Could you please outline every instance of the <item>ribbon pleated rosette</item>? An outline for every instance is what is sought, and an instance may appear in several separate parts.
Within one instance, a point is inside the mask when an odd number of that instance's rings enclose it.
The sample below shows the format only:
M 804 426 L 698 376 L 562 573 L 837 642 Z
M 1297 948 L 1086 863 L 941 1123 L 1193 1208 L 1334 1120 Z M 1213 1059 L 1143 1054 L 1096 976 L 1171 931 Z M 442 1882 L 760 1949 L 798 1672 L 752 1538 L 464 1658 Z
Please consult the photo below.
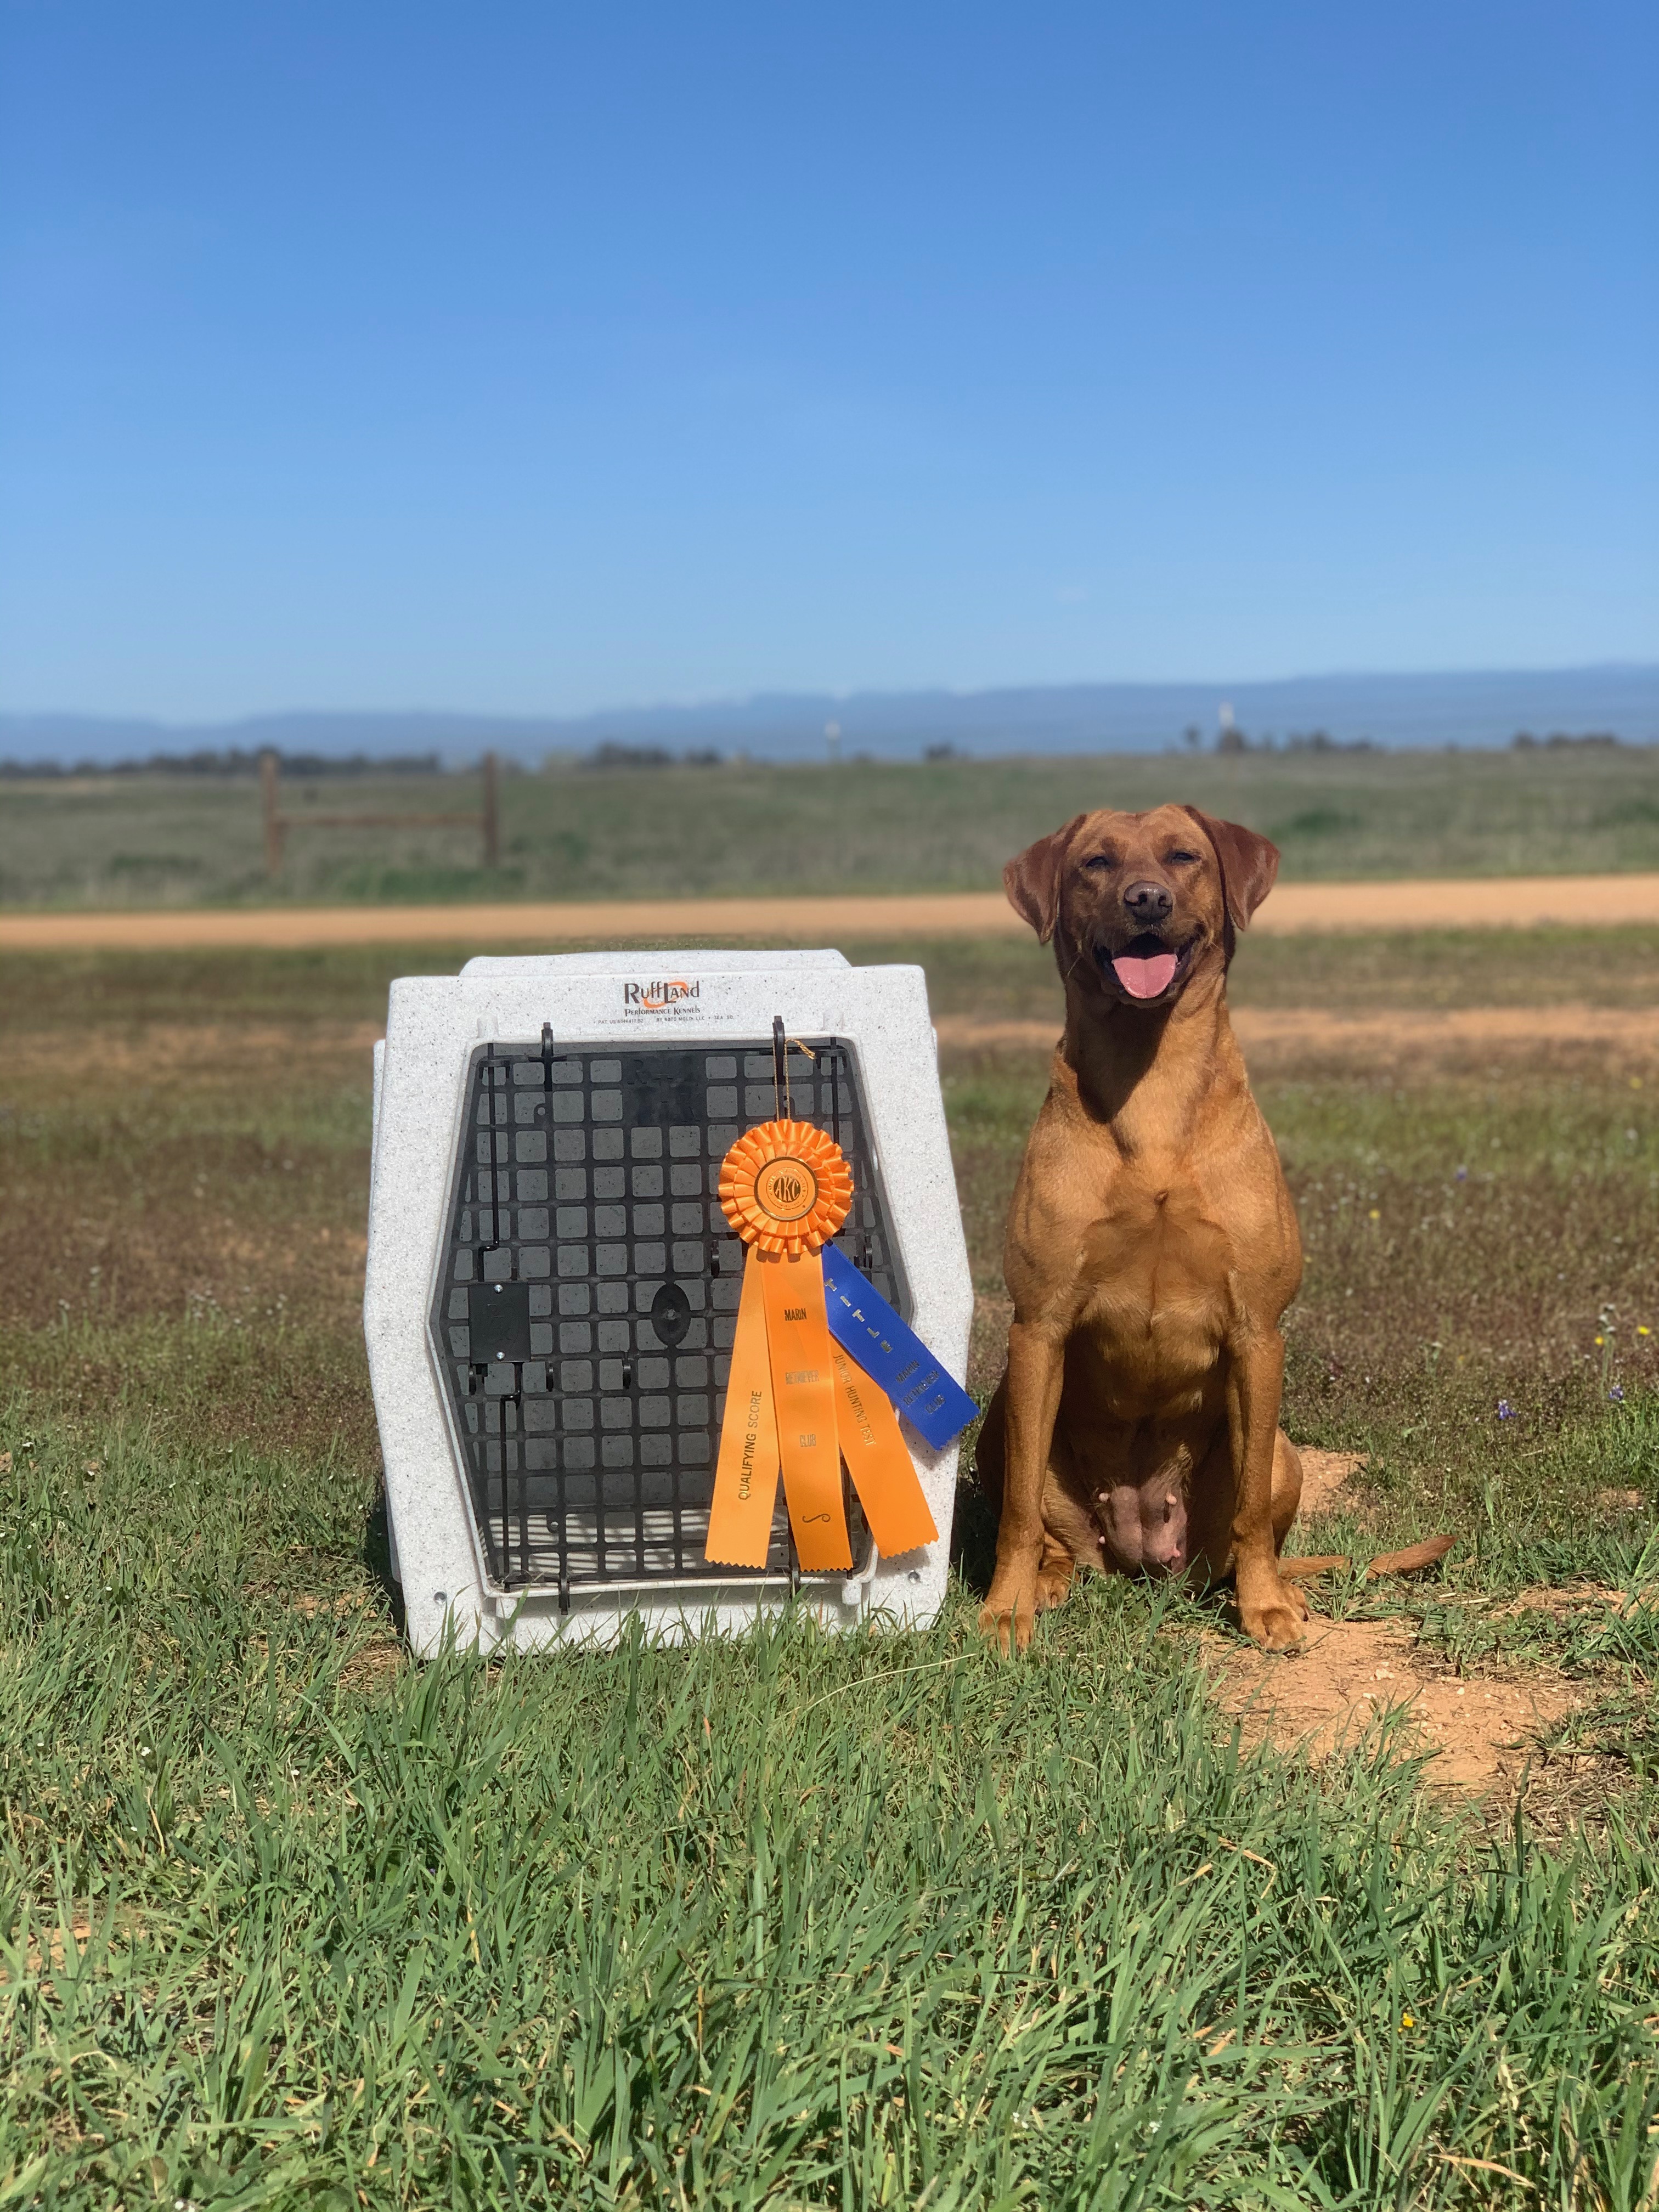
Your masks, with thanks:
M 853 1563 L 840 1474 L 844 1459 L 878 1549 L 890 1557 L 933 1540 L 938 1534 L 888 1394 L 843 1342 L 832 1339 L 826 1294 L 824 1247 L 846 1221 L 854 1197 L 852 1176 L 838 1146 L 812 1124 L 780 1119 L 750 1129 L 732 1146 L 722 1165 L 718 1194 L 727 1219 L 747 1249 L 705 1552 L 710 1563 L 761 1568 L 767 1560 L 780 1472 L 799 1562 L 805 1571 L 848 1571 Z

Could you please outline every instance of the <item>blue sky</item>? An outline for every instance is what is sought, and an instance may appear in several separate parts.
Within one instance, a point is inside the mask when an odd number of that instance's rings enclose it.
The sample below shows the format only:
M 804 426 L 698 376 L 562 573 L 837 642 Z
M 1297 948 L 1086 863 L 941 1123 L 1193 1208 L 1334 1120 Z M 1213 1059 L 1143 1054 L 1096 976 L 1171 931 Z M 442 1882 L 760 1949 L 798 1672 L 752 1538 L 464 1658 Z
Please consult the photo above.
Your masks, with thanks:
M 0 705 L 202 717 L 292 707 L 455 707 L 535 713 L 772 690 L 1141 678 L 1659 659 L 1659 15 L 1649 3 L 878 7 L 261 4 L 0 3 Z

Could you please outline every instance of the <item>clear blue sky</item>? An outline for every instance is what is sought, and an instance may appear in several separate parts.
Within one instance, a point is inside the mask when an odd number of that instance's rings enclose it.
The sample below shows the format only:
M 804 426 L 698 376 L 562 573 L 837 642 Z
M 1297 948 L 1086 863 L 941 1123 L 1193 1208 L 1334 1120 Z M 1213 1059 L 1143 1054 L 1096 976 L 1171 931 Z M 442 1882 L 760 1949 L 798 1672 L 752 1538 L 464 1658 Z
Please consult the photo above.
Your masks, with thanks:
M 459 707 L 538 713 L 769 689 L 1196 677 L 1659 659 L 1659 18 L 1650 0 L 970 6 L 387 4 L 0 3 L 0 705 L 202 717 L 286 707 Z

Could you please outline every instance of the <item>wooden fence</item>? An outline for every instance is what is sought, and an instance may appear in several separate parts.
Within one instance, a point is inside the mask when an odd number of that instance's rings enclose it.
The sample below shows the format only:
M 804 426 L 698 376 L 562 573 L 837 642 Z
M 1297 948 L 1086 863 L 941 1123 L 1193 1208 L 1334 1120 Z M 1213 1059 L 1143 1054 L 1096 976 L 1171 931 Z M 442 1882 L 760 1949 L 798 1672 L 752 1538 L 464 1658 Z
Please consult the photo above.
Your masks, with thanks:
M 288 834 L 294 828 L 428 828 L 454 826 L 474 828 L 481 834 L 483 867 L 493 870 L 499 862 L 499 781 L 497 754 L 492 750 L 483 756 L 483 804 L 477 812 L 375 813 L 360 812 L 283 812 L 280 803 L 279 757 L 268 750 L 259 756 L 265 864 L 268 877 L 274 880 L 281 875 Z

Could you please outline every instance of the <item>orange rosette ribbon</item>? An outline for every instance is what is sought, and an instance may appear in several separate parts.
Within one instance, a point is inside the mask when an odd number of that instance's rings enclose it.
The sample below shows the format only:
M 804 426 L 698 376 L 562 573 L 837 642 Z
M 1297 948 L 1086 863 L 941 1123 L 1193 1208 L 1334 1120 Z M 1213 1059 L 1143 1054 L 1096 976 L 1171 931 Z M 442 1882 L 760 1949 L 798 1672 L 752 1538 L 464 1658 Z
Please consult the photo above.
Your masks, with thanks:
M 838 1145 L 811 1124 L 780 1120 L 757 1127 L 732 1145 L 722 1164 L 719 1184 L 720 1202 L 735 1233 L 751 1248 L 795 1260 L 804 1253 L 817 1254 L 845 1222 L 854 1195 L 852 1176 Z
M 733 1144 L 722 1164 L 718 1195 L 731 1227 L 747 1248 L 705 1553 L 711 1563 L 762 1568 L 766 1563 L 781 1471 L 799 1565 L 807 1571 L 848 1571 L 853 1564 L 840 1475 L 844 1457 L 878 1548 L 887 1557 L 934 1540 L 937 1532 L 890 1401 L 829 1331 L 821 1251 L 846 1220 L 854 1195 L 851 1173 L 838 1145 L 811 1123 L 781 1119 L 754 1127 Z

